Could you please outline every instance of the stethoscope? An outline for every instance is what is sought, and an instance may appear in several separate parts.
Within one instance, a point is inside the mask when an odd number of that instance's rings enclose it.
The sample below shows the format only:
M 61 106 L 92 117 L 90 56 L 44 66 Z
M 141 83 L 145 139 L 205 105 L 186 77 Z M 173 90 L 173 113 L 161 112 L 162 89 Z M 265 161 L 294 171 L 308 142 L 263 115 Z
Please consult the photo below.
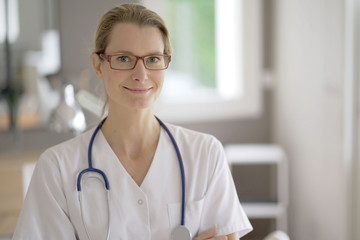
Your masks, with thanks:
M 81 185 L 82 176 L 87 173 L 91 172 L 101 176 L 101 178 L 94 177 L 104 182 L 107 197 L 108 227 L 106 233 L 106 239 L 109 240 L 110 230 L 110 193 L 109 195 L 110 188 L 108 179 L 105 173 L 99 169 L 93 167 L 92 162 L 92 147 L 96 136 L 106 119 L 105 117 L 99 124 L 96 128 L 90 140 L 88 150 L 88 167 L 80 172 L 77 179 L 77 189 L 79 198 L 80 206 L 81 217 L 85 230 L 88 239 L 91 240 L 90 235 L 84 220 Z M 167 127 L 160 119 L 156 117 L 157 120 L 161 126 L 166 132 L 169 137 L 170 138 L 176 152 L 179 163 L 181 175 L 182 191 L 182 201 L 181 220 L 181 224 L 174 229 L 171 234 L 171 240 L 191 240 L 191 233 L 189 229 L 185 225 L 185 212 L 186 208 L 185 197 L 185 175 L 183 163 L 179 148 L 173 136 L 170 131 Z

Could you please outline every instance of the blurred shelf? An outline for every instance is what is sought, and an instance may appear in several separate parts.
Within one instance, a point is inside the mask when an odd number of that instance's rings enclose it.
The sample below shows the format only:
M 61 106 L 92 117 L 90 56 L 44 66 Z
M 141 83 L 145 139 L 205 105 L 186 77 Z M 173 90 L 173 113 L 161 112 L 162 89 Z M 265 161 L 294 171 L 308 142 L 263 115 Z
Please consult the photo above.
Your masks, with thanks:
M 273 144 L 231 144 L 224 147 L 229 165 L 234 177 L 234 181 L 237 188 L 240 199 L 245 198 L 249 198 L 254 201 L 241 201 L 243 208 L 250 220 L 266 219 L 274 222 L 272 228 L 266 230 L 281 230 L 287 232 L 287 222 L 288 190 L 288 171 L 286 155 L 280 146 Z M 263 196 L 272 193 L 262 201 L 256 201 L 259 196 Z M 261 195 L 257 190 L 262 190 Z M 275 198 L 277 201 L 270 201 Z M 276 188 L 276 192 L 271 190 Z M 260 182 L 262 185 L 258 185 Z
M 276 145 L 264 144 L 230 144 L 225 147 L 225 151 L 229 162 L 231 164 L 237 163 L 238 164 L 275 164 L 283 160 L 285 155 L 283 151 L 280 147 Z
M 275 218 L 282 217 L 286 212 L 286 207 L 281 204 L 275 203 L 242 203 L 244 210 L 249 218 Z

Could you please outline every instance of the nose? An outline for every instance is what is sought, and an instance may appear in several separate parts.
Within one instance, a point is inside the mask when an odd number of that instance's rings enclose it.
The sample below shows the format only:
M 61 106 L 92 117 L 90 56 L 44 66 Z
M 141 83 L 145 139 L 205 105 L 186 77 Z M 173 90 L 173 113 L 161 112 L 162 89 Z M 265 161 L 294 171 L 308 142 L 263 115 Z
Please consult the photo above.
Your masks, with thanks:
M 147 69 L 145 67 L 143 59 L 138 59 L 138 60 L 133 70 L 133 75 L 132 73 L 133 80 L 139 81 L 143 81 L 147 79 Z

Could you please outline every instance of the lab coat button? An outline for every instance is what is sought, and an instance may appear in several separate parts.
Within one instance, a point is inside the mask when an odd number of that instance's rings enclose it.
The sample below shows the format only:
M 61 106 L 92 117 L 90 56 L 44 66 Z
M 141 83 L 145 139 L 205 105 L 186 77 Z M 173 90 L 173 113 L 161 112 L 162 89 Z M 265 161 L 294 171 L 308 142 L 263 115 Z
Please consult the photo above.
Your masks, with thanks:
M 140 198 L 138 201 L 139 206 L 140 204 L 141 206 L 143 202 Z

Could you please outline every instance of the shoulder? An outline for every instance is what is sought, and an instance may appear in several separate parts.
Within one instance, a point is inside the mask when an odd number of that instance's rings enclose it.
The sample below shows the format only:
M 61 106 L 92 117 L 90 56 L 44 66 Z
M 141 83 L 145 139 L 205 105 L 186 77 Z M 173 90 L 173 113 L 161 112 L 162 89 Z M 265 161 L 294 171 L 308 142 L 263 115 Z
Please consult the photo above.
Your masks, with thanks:
M 205 133 L 200 132 L 189 129 L 179 126 L 167 123 L 166 125 L 169 129 L 176 139 L 178 141 L 181 143 L 187 143 L 191 145 L 199 145 L 199 144 L 203 147 L 208 146 L 212 146 L 212 147 L 216 146 L 222 148 L 222 145 L 218 139 L 212 135 Z
M 70 161 L 77 158 L 74 156 L 77 156 L 85 151 L 86 152 L 92 134 L 94 130 L 92 129 L 91 129 L 75 137 L 58 144 L 47 149 L 42 153 L 38 162 L 39 162 L 40 165 L 43 161 L 49 163 L 54 161 L 58 162 L 59 161 Z
M 222 161 L 226 159 L 225 157 L 223 145 L 221 143 L 217 138 L 209 134 L 196 131 L 192 130 L 182 127 L 170 124 L 166 124 L 170 131 L 173 135 L 181 152 L 182 155 L 194 164 L 201 164 L 206 165 L 211 164 L 211 165 L 215 164 L 216 165 L 218 161 Z
M 227 160 L 222 144 L 217 138 L 209 134 L 198 132 L 181 127 L 169 124 L 166 124 L 173 135 L 179 148 L 183 161 L 187 184 L 187 191 L 192 193 L 189 197 L 190 200 L 203 199 L 207 194 L 208 190 L 211 186 L 220 182 L 220 185 L 227 181 L 229 174 Z

